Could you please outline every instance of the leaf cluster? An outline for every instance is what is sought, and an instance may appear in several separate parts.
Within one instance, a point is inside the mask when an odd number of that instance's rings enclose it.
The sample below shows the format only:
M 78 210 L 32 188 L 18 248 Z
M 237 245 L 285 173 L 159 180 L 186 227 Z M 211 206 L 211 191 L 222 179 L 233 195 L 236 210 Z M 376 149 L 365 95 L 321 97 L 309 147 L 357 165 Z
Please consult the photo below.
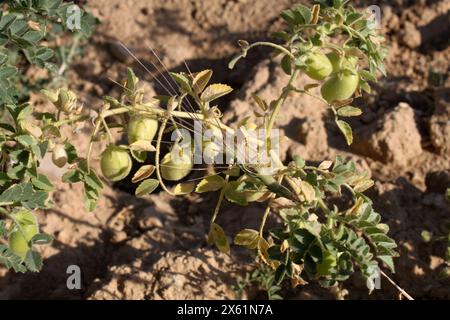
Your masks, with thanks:
M 71 25 L 67 23 L 71 17 L 73 4 L 59 0 L 7 0 L 0 3 L 0 219 L 0 237 L 9 238 L 14 231 L 21 231 L 21 225 L 14 218 L 14 212 L 24 209 L 30 211 L 49 208 L 53 203 L 48 194 L 55 188 L 49 178 L 40 172 L 39 165 L 47 153 L 53 150 L 55 142 L 60 143 L 63 139 L 59 130 L 62 125 L 71 122 L 63 118 L 56 112 L 52 114 L 35 112 L 34 108 L 28 101 L 28 96 L 23 87 L 32 87 L 24 75 L 24 71 L 31 66 L 48 70 L 51 78 L 57 73 L 61 66 L 54 47 L 50 45 L 52 41 L 65 35 L 82 38 L 90 36 L 96 23 L 96 18 L 80 9 L 80 30 L 70 30 Z M 27 270 L 38 271 L 42 266 L 42 260 L 38 252 L 33 249 L 33 245 L 50 243 L 51 238 L 43 234 L 37 234 L 28 243 L 29 248 L 24 259 L 20 257 L 5 244 L 0 245 L 0 263 L 21 273 Z M 66 151 L 69 163 L 73 163 L 76 156 L 73 146 L 66 144 Z

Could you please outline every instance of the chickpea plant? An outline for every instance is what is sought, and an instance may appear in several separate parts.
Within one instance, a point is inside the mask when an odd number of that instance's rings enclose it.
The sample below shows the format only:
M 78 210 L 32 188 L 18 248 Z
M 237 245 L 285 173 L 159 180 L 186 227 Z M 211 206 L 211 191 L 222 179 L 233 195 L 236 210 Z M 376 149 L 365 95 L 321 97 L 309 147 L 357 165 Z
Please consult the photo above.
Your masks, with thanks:
M 70 59 L 65 54 L 67 48 L 63 45 L 56 45 L 54 39 L 64 36 L 70 39 L 81 39 L 89 36 L 95 23 L 94 17 L 80 10 L 80 30 L 74 30 L 67 24 L 73 3 L 64 3 L 60 0 L 7 0 L 0 5 L 0 169 L 0 263 L 18 272 L 39 271 L 42 265 L 42 260 L 35 246 L 49 243 L 53 238 L 49 235 L 40 233 L 34 210 L 50 208 L 53 202 L 49 199 L 49 192 L 53 189 L 53 185 L 48 177 L 39 171 L 39 162 L 47 152 L 51 152 L 55 164 L 61 167 L 68 161 L 73 162 L 75 158 L 75 151 L 61 136 L 59 129 L 62 125 L 73 122 L 64 117 L 76 99 L 69 91 L 61 89 L 56 101 L 59 109 L 55 114 L 34 112 L 34 107 L 28 101 L 28 94 L 33 86 L 21 72 L 30 66 L 46 69 L 51 77 L 62 77 Z M 71 45 L 72 51 L 72 57 L 76 47 Z
M 158 96 L 150 101 L 144 101 L 144 92 L 139 86 L 139 80 L 130 68 L 123 84 L 123 94 L 119 97 L 104 97 L 103 107 L 93 121 L 94 128 L 87 154 L 82 156 L 67 142 L 53 149 L 54 162 L 58 165 L 68 162 L 71 167 L 62 180 L 68 183 L 83 183 L 85 187 L 85 206 L 90 211 L 94 210 L 103 184 L 91 167 L 94 146 L 105 138 L 108 145 L 99 156 L 102 175 L 110 181 L 120 181 L 130 174 L 133 159 L 143 164 L 132 177 L 132 182 L 137 184 L 136 196 L 145 196 L 160 188 L 173 195 L 213 192 L 218 193 L 218 200 L 212 215 L 207 241 L 226 254 L 230 254 L 230 240 L 216 220 L 224 200 L 243 207 L 255 201 L 268 203 L 258 230 L 244 229 L 234 236 L 234 244 L 254 251 L 257 259 L 273 272 L 272 286 L 277 286 L 287 277 L 295 287 L 315 280 L 325 287 L 335 286 L 348 279 L 357 269 L 366 281 L 369 292 L 375 288 L 375 280 L 381 275 L 388 276 L 380 269 L 385 266 L 393 272 L 396 243 L 387 235 L 389 228 L 373 208 L 372 201 L 363 193 L 374 184 L 366 173 L 356 171 L 355 164 L 338 157 L 333 161 L 326 160 L 317 166 L 308 165 L 298 154 L 291 163 L 283 164 L 271 150 L 273 129 L 280 110 L 290 94 L 312 95 L 326 105 L 348 144 L 353 140 L 352 130 L 345 118 L 362 115 L 362 110 L 351 105 L 354 98 L 370 91 L 369 81 L 376 81 L 377 72 L 385 73 L 383 61 L 387 49 L 382 46 L 383 38 L 377 34 L 374 21 L 339 0 L 314 2 L 312 6 L 298 5 L 280 14 L 287 24 L 287 30 L 275 33 L 275 42 L 256 42 L 251 44 L 243 40 L 239 41 L 241 52 L 228 64 L 231 69 L 256 46 L 269 46 L 280 57 L 281 67 L 289 77 L 285 87 L 274 101 L 266 101 L 254 94 L 256 123 L 248 119 L 233 129 L 221 121 L 221 114 L 214 101 L 232 92 L 232 88 L 224 84 L 210 83 L 213 71 L 207 70 L 196 73 L 169 73 L 172 80 L 177 83 L 180 92 L 172 96 Z M 163 154 L 163 135 L 188 127 L 191 120 L 201 121 L 202 128 L 212 133 L 203 138 L 200 149 L 212 158 L 223 152 L 236 160 L 235 150 L 216 148 L 225 135 L 258 129 L 267 133 L 264 138 L 247 136 L 243 144 L 255 143 L 269 155 L 269 163 L 227 162 L 227 170 L 221 172 L 216 166 L 215 171 L 199 181 L 184 180 L 194 168 L 194 149 L 184 143 L 190 139 L 181 135 L 172 143 L 170 152 Z M 42 91 L 54 104 L 57 116 L 48 115 L 39 120 L 45 133 L 40 139 L 23 128 L 20 134 L 6 135 L 3 144 L 8 152 L 1 159 L 25 157 L 41 155 L 41 144 L 48 143 L 61 125 L 75 126 L 87 120 L 78 107 L 75 94 L 67 89 Z M 1 209 L 9 219 L 30 221 L 30 225 L 37 226 L 28 209 L 45 208 L 47 191 L 52 183 L 37 172 L 37 159 L 30 168 L 26 157 L 23 167 L 27 174 L 8 180 L 0 197 Z M 352 204 L 343 208 L 329 204 L 329 197 L 344 196 L 352 196 Z M 284 223 L 279 227 L 271 230 L 264 229 L 269 214 L 278 214 Z M 114 140 L 111 130 L 121 130 L 127 134 L 128 143 L 120 146 Z M 296 80 L 303 72 L 312 81 L 302 88 L 296 87 Z M 4 246 L 4 250 L 18 262 L 23 251 Z M 27 230 L 23 230 L 25 238 L 20 240 L 31 246 L 36 236 L 28 241 Z M 288 204 L 277 210 L 276 201 L 283 197 Z M 16 118 L 16 124 L 31 114 L 30 109 Z M 154 153 L 154 163 L 147 161 L 148 153 Z M 167 181 L 180 182 L 174 187 L 168 187 Z M 320 95 L 312 92 L 320 86 Z M 402 289 L 396 286 L 406 297 L 411 298 Z M 31 227 L 30 234 L 36 233 L 36 227 Z M 10 175 L 22 171 L 15 169 Z M 32 193 L 24 192 L 27 187 Z

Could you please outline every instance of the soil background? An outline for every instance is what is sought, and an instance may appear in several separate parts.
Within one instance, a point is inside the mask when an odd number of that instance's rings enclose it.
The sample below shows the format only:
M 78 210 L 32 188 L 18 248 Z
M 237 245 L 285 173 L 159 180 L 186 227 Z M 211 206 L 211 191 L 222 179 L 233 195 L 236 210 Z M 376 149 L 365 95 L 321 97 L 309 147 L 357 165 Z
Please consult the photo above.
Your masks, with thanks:
M 369 171 L 376 183 L 368 193 L 399 245 L 400 257 L 395 260 L 397 272 L 391 278 L 417 299 L 450 299 L 450 279 L 440 278 L 439 273 L 445 266 L 446 242 L 423 243 L 421 230 L 428 230 L 439 237 L 449 234 L 450 206 L 444 199 L 445 188 L 450 186 L 450 89 L 449 66 L 450 2 L 446 0 L 395 0 L 390 1 L 351 1 L 361 10 L 374 3 L 381 7 L 383 33 L 390 48 L 386 64 L 388 76 L 376 84 L 372 93 L 357 100 L 355 104 L 363 108 L 365 115 L 351 122 L 355 132 L 355 144 L 348 148 L 324 105 L 304 96 L 289 96 L 277 124 L 286 138 L 282 150 L 287 160 L 298 154 L 312 163 L 342 155 L 356 162 L 359 168 Z M 230 258 L 206 244 L 206 234 L 217 195 L 174 197 L 158 192 L 143 199 L 135 199 L 130 181 L 106 185 L 97 209 L 91 214 L 83 209 L 81 186 L 59 183 L 62 172 L 45 160 L 40 168 L 51 175 L 57 187 L 53 197 L 56 204 L 54 209 L 38 213 L 43 231 L 56 236 L 53 245 L 41 248 L 46 262 L 41 273 L 20 275 L 0 269 L 0 299 L 235 299 L 236 295 L 232 288 L 237 279 L 253 268 L 251 255 L 233 245 Z M 251 94 L 255 92 L 268 99 L 273 99 L 286 80 L 267 50 L 256 50 L 233 71 L 227 70 L 227 62 L 238 50 L 236 43 L 240 38 L 252 41 L 268 39 L 271 32 L 284 28 L 278 12 L 299 1 L 283 0 L 95 0 L 87 2 L 89 10 L 100 19 L 101 23 L 85 48 L 83 56 L 76 60 L 69 73 L 69 83 L 88 108 L 99 109 L 103 95 L 119 96 L 120 88 L 115 82 L 124 78 L 127 66 L 134 68 L 151 96 L 165 91 L 159 82 L 167 84 L 159 72 L 164 68 L 177 71 L 214 69 L 214 81 L 230 84 L 236 91 L 220 105 L 225 121 L 232 125 L 252 113 Z M 218 220 L 230 237 L 243 228 L 256 228 L 264 210 L 260 204 L 239 208 L 225 203 Z M 380 289 L 369 295 L 361 278 L 355 275 L 343 285 L 350 299 L 398 299 L 398 293 L 390 284 L 382 280 Z M 332 292 L 313 284 L 293 289 L 285 285 L 282 293 L 286 299 L 334 299 Z M 82 273 L 82 289 L 69 291 L 66 285 L 68 265 L 79 265 Z M 87 146 L 89 134 L 87 129 L 71 135 L 71 141 L 83 153 Z M 264 294 L 256 287 L 245 292 L 245 299 L 264 298 Z M 123 42 L 141 63 L 120 46 Z M 277 224 L 278 218 L 273 213 L 268 224 Z M 197 178 L 203 174 L 197 171 L 188 178 Z M 43 103 L 38 96 L 35 103 Z

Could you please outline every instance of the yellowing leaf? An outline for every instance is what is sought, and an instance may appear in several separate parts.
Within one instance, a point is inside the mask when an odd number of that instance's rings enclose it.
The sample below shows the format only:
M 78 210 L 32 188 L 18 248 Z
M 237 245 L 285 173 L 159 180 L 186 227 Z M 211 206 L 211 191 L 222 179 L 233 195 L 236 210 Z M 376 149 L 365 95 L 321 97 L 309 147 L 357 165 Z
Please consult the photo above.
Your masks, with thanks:
M 368 179 L 360 182 L 354 187 L 354 191 L 357 192 L 363 192 L 370 188 L 374 185 L 374 181 L 370 179 Z
M 360 197 L 359 197 L 355 203 L 346 213 L 346 215 L 350 215 L 357 216 L 360 211 L 361 207 L 364 203 L 364 199 Z
M 230 87 L 230 86 L 222 84 L 210 84 L 204 91 L 201 96 L 201 100 L 204 102 L 210 102 L 223 96 L 228 94 L 234 90 Z
M 258 241 L 258 251 L 259 255 L 263 261 L 264 262 L 269 265 L 270 265 L 269 255 L 268 252 L 269 244 L 265 239 L 261 237 Z
M 349 99 L 338 101 L 333 102 L 334 107 L 338 109 L 339 108 L 341 108 L 350 104 L 351 102 L 352 104 L 353 98 L 349 98 Z
M 351 106 L 346 106 L 341 108 L 337 111 L 337 114 L 342 117 L 350 117 L 359 116 L 362 114 L 362 110 L 358 108 Z
M 260 237 L 258 231 L 250 229 L 243 229 L 245 230 L 241 230 L 235 237 L 234 242 L 237 245 L 243 246 L 249 249 L 256 249 L 258 245 L 258 242 Z
M 366 54 L 362 51 L 359 49 L 355 47 L 351 47 L 351 48 L 346 49 L 346 56 L 355 56 L 362 59 L 366 58 Z
M 300 188 L 302 193 L 304 197 L 306 202 L 310 202 L 314 201 L 316 197 L 315 194 L 315 190 L 313 186 L 307 182 L 305 181 L 300 181 Z
M 252 96 L 258 106 L 264 111 L 266 111 L 268 109 L 268 105 L 267 104 L 264 100 L 257 95 L 256 94 L 252 94 Z
M 210 227 L 210 230 L 208 236 L 208 243 L 211 244 L 215 244 L 218 249 L 222 252 L 228 254 L 230 254 L 230 245 L 228 240 L 223 229 L 217 224 L 216 223 L 212 223 Z
M 212 176 L 210 176 L 200 181 L 200 182 L 197 186 L 195 191 L 198 193 L 202 193 L 220 190 L 225 184 L 225 180 L 220 176 L 216 175 Z
M 135 142 L 130 145 L 130 149 L 134 151 L 147 151 L 152 152 L 156 151 L 155 147 L 153 146 L 152 145 L 150 142 L 142 140 L 140 140 Z
M 194 75 L 193 82 L 193 88 L 196 93 L 199 93 L 203 91 L 210 80 L 212 76 L 213 72 L 212 70 L 208 69 L 200 72 Z
M 377 224 L 376 227 L 383 231 L 386 235 L 389 231 L 389 226 L 387 224 L 381 223 L 379 224 Z
M 353 141 L 353 135 L 352 130 L 350 126 L 347 122 L 340 120 L 336 120 L 336 124 L 337 124 L 340 130 L 343 134 L 345 138 L 348 145 L 351 145 Z
M 191 182 L 187 182 L 189 183 L 183 183 L 177 184 L 174 188 L 173 193 L 176 195 L 181 195 L 188 194 L 193 192 L 195 188 L 195 183 Z
M 238 192 L 237 190 L 241 183 L 238 181 L 232 181 L 228 183 L 227 183 L 224 189 L 225 198 L 229 201 L 233 203 L 240 204 L 238 205 L 244 206 L 248 205 L 248 202 L 244 192 Z
M 153 192 L 158 186 L 159 185 L 159 181 L 155 179 L 146 179 L 148 180 L 144 180 L 137 188 L 135 193 L 137 197 L 142 197 Z
M 240 175 L 240 168 L 237 166 L 235 166 L 225 171 L 225 174 L 230 176 L 232 177 L 236 177 Z
M 284 239 L 280 247 L 280 251 L 283 253 L 287 250 L 289 249 L 289 244 L 288 240 L 285 239 L 285 241 Z
M 320 6 L 319 4 L 314 4 L 312 10 L 312 17 L 311 24 L 317 24 L 319 20 Z
M 318 168 L 322 170 L 328 170 L 331 166 L 334 163 L 331 161 L 327 160 L 325 161 L 324 161 L 320 164 Z
M 155 166 L 151 165 L 145 165 L 138 169 L 138 170 L 134 175 L 132 179 L 132 183 L 135 183 L 143 180 L 151 176 L 153 173 L 155 169 Z
M 42 89 L 40 92 L 44 95 L 52 102 L 56 102 L 58 100 L 58 96 L 59 90 L 50 90 Z

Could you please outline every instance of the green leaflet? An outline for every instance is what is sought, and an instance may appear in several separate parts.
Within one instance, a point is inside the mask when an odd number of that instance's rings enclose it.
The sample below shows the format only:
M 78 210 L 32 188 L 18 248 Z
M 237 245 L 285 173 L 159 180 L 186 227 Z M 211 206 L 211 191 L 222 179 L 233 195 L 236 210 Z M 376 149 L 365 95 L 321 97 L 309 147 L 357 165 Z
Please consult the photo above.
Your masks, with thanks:
M 18 256 L 13 253 L 6 245 L 1 245 L 0 243 L 0 264 L 4 265 L 7 269 L 11 269 L 11 268 L 16 272 L 25 273 L 27 269 L 22 263 L 22 259 Z
M 30 209 L 41 208 L 45 208 L 47 205 L 48 194 L 44 191 L 37 191 L 33 189 L 33 185 L 30 183 L 21 183 L 13 186 L 3 192 L 0 196 L 0 205 L 21 205 L 25 207 Z

